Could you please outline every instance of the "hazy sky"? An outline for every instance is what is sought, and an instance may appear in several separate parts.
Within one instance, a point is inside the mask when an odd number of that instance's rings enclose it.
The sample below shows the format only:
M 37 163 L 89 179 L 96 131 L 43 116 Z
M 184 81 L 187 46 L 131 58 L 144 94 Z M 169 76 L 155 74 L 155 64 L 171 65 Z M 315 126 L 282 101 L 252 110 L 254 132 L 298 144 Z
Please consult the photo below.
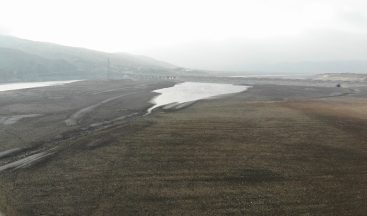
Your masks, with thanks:
M 344 60 L 367 59 L 367 0 L 361 0 L 172 0 L 18 0 L 0 0 L 0 33 L 13 35 L 23 38 L 114 52 L 128 52 L 138 54 L 144 54 L 184 66 L 208 69 L 241 69 L 244 65 L 285 62 L 331 60 Z

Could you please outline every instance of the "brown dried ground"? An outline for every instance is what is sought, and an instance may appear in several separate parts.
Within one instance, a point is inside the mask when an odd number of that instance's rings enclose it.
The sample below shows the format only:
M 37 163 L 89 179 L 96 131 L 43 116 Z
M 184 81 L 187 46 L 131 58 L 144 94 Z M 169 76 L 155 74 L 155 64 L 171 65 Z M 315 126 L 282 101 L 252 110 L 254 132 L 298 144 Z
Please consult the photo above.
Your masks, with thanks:
M 2 210 L 11 215 L 362 215 L 367 215 L 367 99 L 363 96 L 321 97 L 318 93 L 329 94 L 330 89 L 277 86 L 256 86 L 247 92 L 220 99 L 202 101 L 182 110 L 169 112 L 157 111 L 152 115 L 140 118 L 69 140 L 69 146 L 47 161 L 29 168 L 0 174 L 0 201 Z

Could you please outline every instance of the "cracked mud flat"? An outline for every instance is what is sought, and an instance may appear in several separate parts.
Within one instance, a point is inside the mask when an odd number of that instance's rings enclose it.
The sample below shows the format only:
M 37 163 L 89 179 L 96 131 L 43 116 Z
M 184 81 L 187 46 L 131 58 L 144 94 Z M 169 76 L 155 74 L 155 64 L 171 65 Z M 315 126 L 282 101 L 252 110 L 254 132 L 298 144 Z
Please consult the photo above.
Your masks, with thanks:
M 151 105 L 148 100 L 158 95 L 151 91 L 174 86 L 173 82 L 129 81 L 91 81 L 71 84 L 67 86 L 53 87 L 48 90 L 28 90 L 23 94 L 0 94 L 0 113 L 10 116 L 10 108 L 26 113 L 41 113 L 40 117 L 28 119 L 0 129 L 0 156 L 0 166 L 13 165 L 0 173 L 0 209 L 8 215 L 366 215 L 366 172 L 367 168 L 366 135 L 366 89 L 361 88 L 353 94 L 343 89 L 295 86 L 256 85 L 244 92 L 227 97 L 201 101 L 178 111 L 170 112 L 160 109 L 145 117 L 141 117 Z M 78 118 L 78 124 L 68 128 L 64 121 L 82 109 L 128 93 L 135 93 L 101 104 Z M 44 110 L 35 112 L 41 103 Z

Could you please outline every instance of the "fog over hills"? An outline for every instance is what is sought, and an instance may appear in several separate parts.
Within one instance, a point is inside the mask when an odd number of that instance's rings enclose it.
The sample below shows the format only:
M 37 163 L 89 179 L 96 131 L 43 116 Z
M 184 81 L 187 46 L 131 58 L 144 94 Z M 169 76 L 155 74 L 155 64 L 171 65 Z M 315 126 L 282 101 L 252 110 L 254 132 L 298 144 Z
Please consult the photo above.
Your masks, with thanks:
M 367 73 L 367 2 L 363 0 L 279 0 L 275 1 L 263 0 L 252 1 L 236 0 L 189 0 L 183 1 L 173 0 L 141 0 L 127 1 L 109 0 L 88 2 L 71 0 L 57 1 L 37 0 L 31 1 L 13 0 L 4 2 L 0 10 L 0 33 L 37 41 L 45 41 L 75 47 L 80 47 L 112 53 L 123 52 L 138 54 L 168 62 L 179 67 L 225 72 L 229 75 L 235 73 L 289 74 L 348 73 Z M 172 69 L 171 65 L 142 57 L 122 54 L 110 54 L 81 49 L 62 47 L 55 48 L 52 44 L 38 44 L 34 47 L 26 41 L 1 38 L 0 47 L 15 49 L 49 59 L 63 60 L 77 68 L 78 74 L 86 75 L 84 73 L 99 75 L 106 65 L 107 57 L 111 58 L 111 68 L 117 72 L 124 70 L 136 73 L 159 73 Z
M 144 54 L 170 62 L 176 65 L 184 66 L 197 69 L 231 71 L 265 73 L 285 73 L 294 74 L 305 73 L 309 74 L 328 73 L 367 73 L 367 33 L 350 33 L 333 30 L 313 30 L 297 38 L 291 37 L 277 37 L 270 39 L 245 39 L 214 41 L 206 41 L 198 43 L 190 43 L 180 46 L 169 47 L 165 50 L 153 50 Z
M 344 60 L 337 55 L 346 49 L 341 46 L 333 48 L 339 52 L 320 53 L 318 49 L 310 47 L 309 57 L 318 55 L 319 61 L 308 58 L 298 58 L 299 53 L 297 47 L 290 51 L 288 45 L 287 58 L 283 57 L 281 53 L 270 52 L 265 46 L 260 47 L 255 44 L 244 46 L 206 46 L 202 45 L 195 48 L 188 46 L 174 52 L 169 49 L 165 51 L 165 55 L 157 55 L 157 59 L 164 59 L 179 65 L 177 66 L 145 56 L 122 53 L 110 53 L 75 47 L 64 46 L 51 43 L 39 42 L 8 36 L 0 35 L 0 82 L 44 81 L 55 80 L 86 79 L 105 79 L 122 78 L 128 75 L 154 75 L 159 76 L 164 75 L 203 74 L 203 71 L 195 70 L 189 70 L 178 66 L 184 65 L 192 68 L 209 69 L 215 75 L 216 71 L 223 75 L 228 74 L 244 75 L 249 74 L 312 74 L 335 73 L 367 73 L 367 61 L 363 59 L 365 50 L 353 56 L 355 60 Z M 272 59 L 279 60 L 273 62 L 269 61 L 269 55 Z M 288 57 L 291 52 L 296 54 L 292 57 Z M 325 55 L 329 58 L 320 58 Z M 328 46 L 333 47 L 334 42 Z M 361 47 L 365 43 L 359 43 Z M 212 66 L 206 68 L 206 64 Z
M 117 78 L 127 74 L 151 74 L 155 75 L 174 74 L 180 72 L 182 68 L 144 56 L 132 55 L 124 53 L 110 53 L 102 52 L 81 48 L 71 47 L 48 43 L 38 42 L 7 36 L 0 36 L 0 82 L 31 81 L 77 79 Z

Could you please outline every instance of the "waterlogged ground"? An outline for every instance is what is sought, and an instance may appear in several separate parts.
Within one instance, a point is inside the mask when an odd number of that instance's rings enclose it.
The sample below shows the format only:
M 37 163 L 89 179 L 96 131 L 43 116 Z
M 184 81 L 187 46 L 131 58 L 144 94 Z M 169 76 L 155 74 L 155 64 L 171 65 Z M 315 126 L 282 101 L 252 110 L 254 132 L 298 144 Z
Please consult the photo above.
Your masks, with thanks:
M 149 113 L 156 108 L 164 106 L 167 108 L 172 108 L 174 107 L 178 108 L 182 108 L 179 106 L 185 104 L 192 102 L 204 99 L 210 98 L 227 94 L 231 94 L 246 91 L 250 86 L 238 85 L 226 84 L 212 83 L 190 82 L 185 82 L 183 83 L 179 83 L 172 87 L 155 90 L 153 92 L 161 94 L 150 101 L 155 105 L 148 109 L 148 113 Z

